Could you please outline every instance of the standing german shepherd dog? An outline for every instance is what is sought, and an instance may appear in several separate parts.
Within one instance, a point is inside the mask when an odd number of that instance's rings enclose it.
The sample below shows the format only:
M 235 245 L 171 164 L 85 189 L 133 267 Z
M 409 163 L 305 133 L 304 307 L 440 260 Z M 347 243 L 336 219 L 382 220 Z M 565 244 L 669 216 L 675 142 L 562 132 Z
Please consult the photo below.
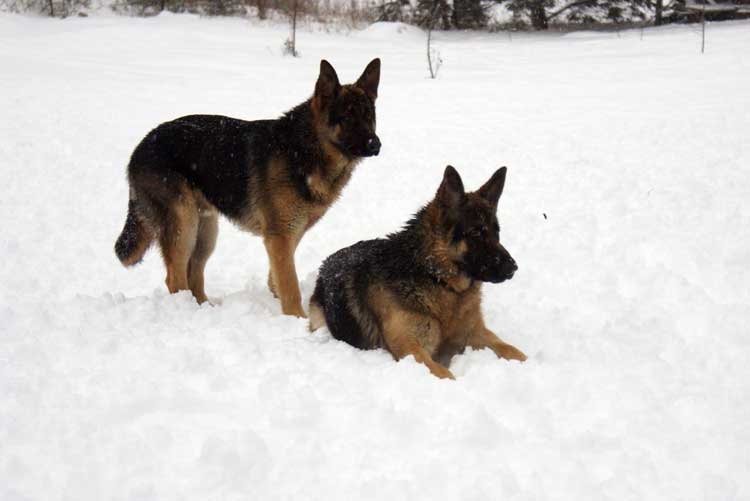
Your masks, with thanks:
M 499 357 L 524 361 L 526 357 L 521 351 L 501 340 L 485 327 L 480 307 L 482 282 L 498 283 L 512 278 L 517 268 L 516 263 L 499 241 L 499 228 L 496 214 L 497 204 L 504 187 L 506 168 L 501 168 L 476 192 L 465 193 L 461 178 L 453 167 L 448 166 L 435 198 L 412 218 L 401 231 L 386 238 L 359 242 L 332 255 L 322 264 L 310 307 L 310 329 L 314 330 L 326 324 L 334 337 L 362 349 L 387 348 L 396 359 L 412 355 L 438 377 L 453 378 L 452 373 L 434 358 L 446 363 L 455 354 L 463 351 L 467 345 L 476 348 L 490 347 Z
M 338 197 L 361 158 L 378 154 L 381 144 L 376 134 L 375 105 L 380 76 L 380 59 L 374 59 L 355 84 L 341 86 L 333 66 L 322 60 L 313 97 L 274 120 L 245 121 L 222 116 L 192 115 L 161 124 L 147 135 L 134 150 L 128 168 L 130 195 L 125 226 L 115 245 L 116 255 L 126 267 L 139 262 L 153 241 L 158 241 L 167 270 L 166 285 L 171 293 L 189 289 L 199 303 L 207 300 L 204 288 L 204 267 L 215 246 L 220 212 L 243 229 L 262 236 L 270 262 L 269 288 L 281 301 L 283 314 L 304 317 L 294 259 L 295 250 L 304 233 L 317 222 Z

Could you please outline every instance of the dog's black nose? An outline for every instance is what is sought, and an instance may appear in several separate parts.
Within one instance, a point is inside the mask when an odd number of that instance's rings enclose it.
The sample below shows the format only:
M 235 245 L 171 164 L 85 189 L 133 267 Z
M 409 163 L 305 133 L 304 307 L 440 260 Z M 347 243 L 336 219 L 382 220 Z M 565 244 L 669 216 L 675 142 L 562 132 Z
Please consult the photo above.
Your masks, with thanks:
M 367 142 L 366 148 L 368 153 L 372 155 L 378 155 L 381 147 L 381 143 L 378 137 L 374 136 L 375 137 L 370 138 Z

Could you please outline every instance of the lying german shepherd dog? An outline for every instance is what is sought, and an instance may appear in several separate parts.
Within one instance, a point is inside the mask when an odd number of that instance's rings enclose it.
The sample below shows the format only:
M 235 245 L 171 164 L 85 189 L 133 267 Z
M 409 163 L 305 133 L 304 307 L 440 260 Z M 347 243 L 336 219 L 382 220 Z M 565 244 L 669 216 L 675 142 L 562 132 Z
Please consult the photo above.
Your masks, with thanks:
M 497 204 L 504 187 L 506 167 L 499 169 L 478 191 L 466 193 L 458 172 L 448 165 L 435 198 L 415 215 L 402 230 L 383 239 L 363 241 L 335 253 L 322 264 L 310 306 L 310 329 L 314 330 L 326 324 L 334 337 L 362 349 L 387 348 L 396 360 L 412 355 L 438 377 L 453 378 L 452 373 L 435 358 L 445 363 L 468 346 L 475 348 L 491 348 L 499 357 L 524 361 L 526 357 L 521 351 L 501 340 L 485 327 L 480 307 L 482 282 L 498 283 L 512 278 L 517 268 L 516 263 L 499 241 L 499 228 L 496 214 Z
M 305 232 L 318 221 L 338 197 L 361 158 L 379 154 L 381 143 L 376 133 L 375 104 L 380 75 L 380 59 L 374 59 L 355 83 L 341 86 L 333 67 L 323 59 L 313 97 L 274 120 L 245 121 L 222 116 L 194 115 L 163 123 L 146 135 L 133 152 L 128 167 L 130 190 L 127 219 L 115 246 L 116 255 L 126 267 L 139 262 L 153 241 L 158 241 L 167 270 L 166 285 L 171 293 L 189 289 L 199 303 L 207 300 L 204 288 L 204 267 L 216 243 L 219 212 L 241 228 L 263 237 L 270 264 L 268 284 L 272 292 L 281 299 L 282 313 L 304 317 L 294 259 L 295 250 Z

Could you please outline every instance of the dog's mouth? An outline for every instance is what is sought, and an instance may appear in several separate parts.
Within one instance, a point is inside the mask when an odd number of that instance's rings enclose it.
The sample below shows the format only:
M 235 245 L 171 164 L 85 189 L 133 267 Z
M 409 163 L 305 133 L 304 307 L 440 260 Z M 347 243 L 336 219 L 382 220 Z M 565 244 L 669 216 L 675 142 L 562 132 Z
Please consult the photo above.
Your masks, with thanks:
M 513 269 L 503 270 L 483 270 L 483 272 L 478 273 L 473 277 L 474 279 L 482 282 L 497 283 L 501 283 L 510 280 L 514 277 L 517 268 L 514 267 Z
M 517 263 L 515 261 L 512 257 L 509 257 L 503 261 L 500 266 L 494 269 L 493 272 L 497 280 L 492 283 L 500 283 L 512 279 L 518 269 Z
M 369 139 L 364 145 L 350 146 L 337 141 L 331 141 L 332 144 L 340 151 L 350 158 L 361 157 L 370 157 L 379 155 L 380 150 L 382 145 L 379 139 L 376 136 Z
M 338 150 L 349 158 L 366 157 L 374 157 L 379 155 L 382 145 L 378 136 L 371 136 L 366 142 L 356 141 L 352 144 L 351 142 L 337 140 L 332 138 L 328 140 Z
M 488 280 L 489 282 L 494 283 L 503 283 L 503 282 L 511 280 L 513 278 L 514 272 L 509 275 L 500 277 L 496 279 L 490 280 Z
M 347 150 L 353 155 L 359 157 L 369 157 L 378 156 L 380 152 L 381 147 L 381 143 L 376 139 L 377 143 L 368 143 L 365 147 L 361 148 L 354 148 Z

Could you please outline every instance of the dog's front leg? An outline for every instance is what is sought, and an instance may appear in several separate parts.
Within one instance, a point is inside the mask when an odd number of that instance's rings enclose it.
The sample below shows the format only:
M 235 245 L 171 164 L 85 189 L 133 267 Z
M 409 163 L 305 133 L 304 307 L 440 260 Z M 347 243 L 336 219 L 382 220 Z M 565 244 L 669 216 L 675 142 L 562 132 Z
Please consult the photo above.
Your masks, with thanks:
M 399 336 L 394 333 L 386 333 L 386 342 L 390 351 L 397 361 L 408 356 L 412 355 L 418 363 L 424 364 L 434 376 L 444 379 L 455 379 L 455 377 L 449 369 L 434 360 L 430 355 L 418 342 L 415 338 L 407 334 Z
M 525 361 L 527 358 L 525 354 L 513 346 L 501 340 L 491 331 L 481 324 L 468 339 L 467 345 L 475 349 L 489 348 L 493 350 L 498 357 L 510 360 L 514 360 Z
M 397 361 L 412 354 L 416 361 L 425 365 L 433 375 L 439 378 L 456 379 L 451 371 L 446 367 L 435 361 L 422 343 L 433 344 L 439 337 L 439 327 L 437 323 L 423 316 L 394 308 L 389 313 L 383 320 L 383 337 L 389 350 Z
M 269 259 L 270 269 L 270 281 L 274 292 L 280 298 L 283 314 L 306 318 L 301 301 L 301 297 L 294 260 L 294 252 L 296 248 L 296 242 L 293 238 L 283 235 L 264 235 L 264 242 Z

